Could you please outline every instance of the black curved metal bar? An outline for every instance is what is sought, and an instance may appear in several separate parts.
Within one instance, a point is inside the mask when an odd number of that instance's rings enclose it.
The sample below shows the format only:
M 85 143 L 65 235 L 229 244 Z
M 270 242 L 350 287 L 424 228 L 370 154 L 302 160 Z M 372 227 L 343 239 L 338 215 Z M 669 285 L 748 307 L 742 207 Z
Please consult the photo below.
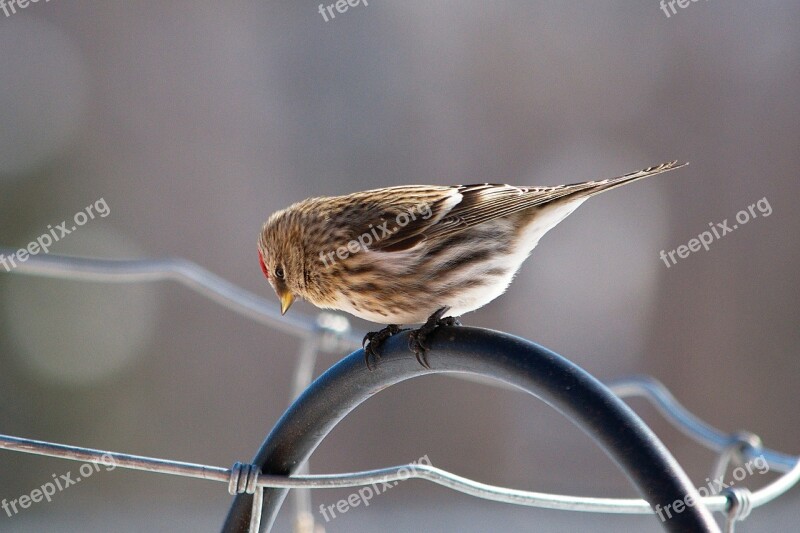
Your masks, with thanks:
M 407 333 L 395 335 L 382 346 L 382 356 L 370 372 L 366 367 L 362 349 L 352 353 L 325 372 L 290 406 L 267 437 L 253 461 L 265 474 L 290 475 L 306 460 L 337 423 L 362 402 L 387 387 L 410 378 L 439 372 L 465 372 L 498 379 L 531 393 L 559 411 L 591 436 L 624 471 L 651 507 L 668 505 L 678 500 L 690 501 L 687 496 L 697 503 L 663 522 L 664 530 L 678 532 L 719 532 L 719 528 L 708 509 L 700 503 L 700 496 L 678 463 L 655 435 L 633 411 L 604 385 L 584 370 L 557 354 L 527 340 L 504 333 L 472 327 L 441 327 L 429 337 L 431 348 L 428 359 L 432 369 L 422 368 L 407 347 Z M 242 494 L 235 498 L 222 529 L 223 533 L 247 533 L 253 496 Z M 264 489 L 262 530 L 269 531 L 289 490 L 281 488 Z

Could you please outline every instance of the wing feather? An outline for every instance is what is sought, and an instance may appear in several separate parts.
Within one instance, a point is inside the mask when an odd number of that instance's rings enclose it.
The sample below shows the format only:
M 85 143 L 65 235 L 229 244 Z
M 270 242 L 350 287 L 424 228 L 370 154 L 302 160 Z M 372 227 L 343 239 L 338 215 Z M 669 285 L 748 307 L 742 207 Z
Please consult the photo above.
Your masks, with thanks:
M 502 184 L 483 184 L 452 186 L 430 186 L 418 185 L 391 187 L 347 195 L 345 205 L 332 217 L 340 227 L 352 228 L 352 238 L 369 233 L 382 226 L 389 232 L 382 230 L 378 238 L 369 249 L 391 252 L 407 250 L 423 241 L 446 237 L 482 223 L 534 207 L 541 206 L 564 199 L 574 199 L 593 195 L 643 178 L 685 166 L 674 161 L 614 178 L 548 187 L 519 187 Z
M 610 179 L 549 187 L 518 187 L 507 185 L 499 185 L 485 184 L 460 186 L 459 191 L 464 199 L 447 214 L 437 225 L 430 228 L 426 235 L 429 239 L 443 237 L 496 218 L 504 217 L 523 210 L 551 203 L 561 199 L 573 199 L 590 196 L 618 186 L 684 166 L 674 161 Z

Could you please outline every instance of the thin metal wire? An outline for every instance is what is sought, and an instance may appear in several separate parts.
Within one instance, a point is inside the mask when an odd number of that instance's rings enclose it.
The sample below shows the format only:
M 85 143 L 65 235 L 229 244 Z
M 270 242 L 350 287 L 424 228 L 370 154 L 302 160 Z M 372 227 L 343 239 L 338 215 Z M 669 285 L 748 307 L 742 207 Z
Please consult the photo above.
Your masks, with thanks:
M 188 261 L 180 259 L 154 260 L 105 260 L 49 255 L 32 256 L 13 271 L 22 274 L 85 281 L 119 283 L 166 280 L 174 280 L 223 306 L 251 319 L 314 343 L 314 350 L 323 349 L 331 351 L 360 346 L 361 335 L 350 331 L 349 323 L 345 317 L 327 315 L 316 321 L 300 314 L 282 318 L 269 302 Z M 424 479 L 463 493 L 489 500 L 555 509 L 612 513 L 648 514 L 653 512 L 645 500 L 581 497 L 516 490 L 480 483 L 428 465 L 406 465 L 363 472 L 327 475 L 301 475 L 289 477 L 261 475 L 255 483 L 256 487 L 319 488 L 358 487 L 415 478 Z M 107 464 L 109 456 L 120 467 L 230 483 L 234 470 L 216 467 L 84 448 L 0 435 L 0 448 L 79 461 Z M 666 419 L 682 432 L 705 447 L 721 452 L 736 442 L 737 437 L 723 433 L 702 421 L 682 406 L 662 384 L 648 376 L 613 381 L 609 385 L 619 397 L 641 396 L 651 402 Z M 800 481 L 800 458 L 767 449 L 744 446 L 741 453 L 747 456 L 763 455 L 771 468 L 786 473 L 750 496 L 751 508 L 759 507 L 778 497 Z M 710 510 L 725 511 L 734 503 L 729 494 L 702 498 Z M 304 366 L 296 372 L 296 387 L 309 379 L 308 358 L 304 356 Z M 0 247 L 0 253 L 10 255 L 16 250 Z
M 478 498 L 500 502 L 544 508 L 574 511 L 632 514 L 652 514 L 652 509 L 644 499 L 602 498 L 552 494 L 499 487 L 479 482 L 424 464 L 408 464 L 361 472 L 325 475 L 281 476 L 259 475 L 253 486 L 268 487 L 322 489 L 372 486 L 414 478 L 423 479 Z M 109 465 L 113 463 L 117 467 L 216 481 L 232 485 L 232 475 L 238 479 L 239 473 L 233 469 L 154 458 L 65 445 L 4 435 L 0 435 L 0 448 L 15 451 L 65 459 Z M 750 498 L 752 509 L 765 504 L 787 491 L 800 480 L 800 461 L 797 461 L 794 468 L 772 483 L 753 493 Z M 710 510 L 725 512 L 731 503 L 729 498 L 721 494 L 701 498 Z
M 253 499 L 249 527 L 249 531 L 253 533 L 258 533 L 261 528 L 261 517 L 264 499 L 263 492 L 263 486 L 258 485 L 259 476 L 261 475 L 259 468 L 254 465 L 235 462 L 230 472 L 230 477 L 228 487 L 229 494 L 234 495 L 244 493 L 253 494 Z
M 250 319 L 301 338 L 318 333 L 320 326 L 313 318 L 297 313 L 281 317 L 274 303 L 241 288 L 190 261 L 179 259 L 145 260 L 114 260 L 52 255 L 31 256 L 23 263 L 18 263 L 11 273 L 90 282 L 119 283 L 131 283 L 169 280 L 176 281 L 211 300 Z M 340 341 L 349 348 L 360 347 L 361 338 L 344 329 Z M 17 250 L 0 246 L 0 254 L 11 255 Z
M 713 427 L 697 417 L 683 406 L 662 383 L 648 376 L 636 376 L 610 381 L 605 384 L 616 394 L 622 398 L 637 396 L 643 397 L 656 407 L 661 415 L 682 433 L 708 449 L 721 453 L 727 448 L 738 441 L 738 434 L 727 434 Z M 788 472 L 796 465 L 798 458 L 766 448 L 757 448 L 749 446 L 743 448 L 742 452 L 746 458 L 753 459 L 762 454 L 772 470 L 782 472 Z
M 321 340 L 318 336 L 305 338 L 300 349 L 299 356 L 294 375 L 291 401 L 295 400 L 306 389 L 313 379 L 313 375 Z M 313 532 L 315 520 L 312 510 L 312 496 L 308 488 L 294 490 L 291 495 L 293 499 L 295 520 L 293 526 L 295 533 L 304 533 Z M 310 464 L 307 460 L 296 469 L 298 475 L 308 474 L 310 470 Z
M 318 334 L 325 340 L 318 346 L 329 352 L 360 347 L 364 332 L 351 331 L 347 317 L 325 313 L 316 320 L 299 313 L 281 317 L 274 303 L 241 288 L 191 262 L 181 259 L 149 260 L 108 260 L 51 255 L 30 256 L 25 263 L 19 263 L 12 273 L 92 282 L 121 283 L 166 280 L 176 281 L 211 300 L 248 318 L 302 338 Z M 608 386 L 620 397 L 640 396 L 652 403 L 664 418 L 686 435 L 707 448 L 720 452 L 733 442 L 735 438 L 707 424 L 682 406 L 663 384 L 648 376 L 636 376 L 607 382 Z M 772 469 L 787 473 L 795 464 L 798 458 L 762 447 L 758 452 L 763 454 Z M 497 381 L 479 380 L 483 384 L 512 389 Z M 15 249 L 0 246 L 0 254 L 9 255 L 15 253 Z M 754 450 L 748 448 L 745 453 L 754 458 Z

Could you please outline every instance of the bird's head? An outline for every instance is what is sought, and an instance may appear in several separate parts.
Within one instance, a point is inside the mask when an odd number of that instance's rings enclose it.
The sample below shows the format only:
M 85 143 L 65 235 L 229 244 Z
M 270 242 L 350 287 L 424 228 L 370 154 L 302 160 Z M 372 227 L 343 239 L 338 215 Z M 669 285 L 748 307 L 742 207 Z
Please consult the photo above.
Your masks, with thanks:
M 281 314 L 285 314 L 298 296 L 303 296 L 305 283 L 305 265 L 303 249 L 298 243 L 302 242 L 300 235 L 296 234 L 300 228 L 296 228 L 291 220 L 287 220 L 283 217 L 273 215 L 267 222 L 262 229 L 258 243 L 259 258 L 261 269 L 280 300 Z

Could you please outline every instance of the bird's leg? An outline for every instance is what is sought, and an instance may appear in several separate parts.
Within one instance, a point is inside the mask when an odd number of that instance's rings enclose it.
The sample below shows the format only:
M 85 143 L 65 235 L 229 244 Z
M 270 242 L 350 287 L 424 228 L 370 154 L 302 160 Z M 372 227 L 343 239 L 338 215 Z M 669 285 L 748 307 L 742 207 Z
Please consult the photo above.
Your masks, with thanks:
M 448 317 L 442 318 L 444 314 L 448 312 L 449 307 L 442 307 L 431 315 L 426 322 L 418 329 L 409 333 L 409 349 L 414 352 L 417 360 L 422 366 L 429 369 L 430 367 L 428 363 L 426 354 L 429 348 L 426 342 L 428 336 L 441 326 L 461 326 L 460 321 L 455 317 Z
M 380 358 L 378 351 L 381 345 L 390 337 L 402 331 L 406 331 L 395 324 L 391 324 L 380 330 L 375 332 L 370 332 L 365 335 L 362 341 L 362 346 L 365 353 L 365 362 L 369 370 L 373 370 L 370 364 L 370 355 L 376 359 Z

